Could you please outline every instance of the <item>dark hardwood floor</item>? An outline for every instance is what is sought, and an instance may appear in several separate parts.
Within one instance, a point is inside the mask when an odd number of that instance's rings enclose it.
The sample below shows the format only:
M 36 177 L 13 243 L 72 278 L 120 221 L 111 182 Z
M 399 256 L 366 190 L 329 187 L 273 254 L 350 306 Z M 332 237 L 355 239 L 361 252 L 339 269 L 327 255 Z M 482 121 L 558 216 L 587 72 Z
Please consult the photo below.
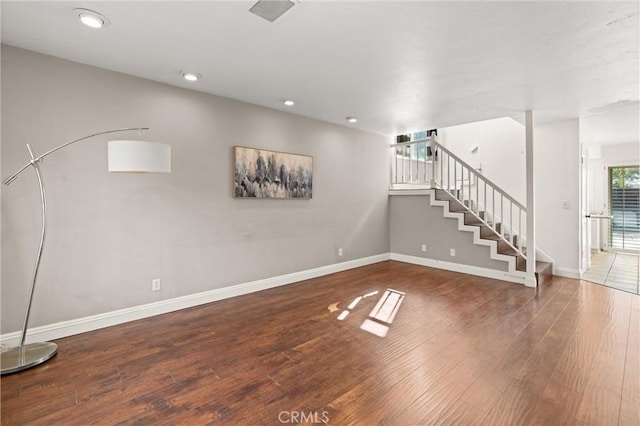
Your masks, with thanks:
M 537 290 L 513 284 L 391 261 L 59 340 L 59 354 L 43 366 L 1 378 L 1 424 L 222 424 L 239 425 L 324 422 L 335 425 L 412 424 L 541 424 L 640 425 L 640 297 L 586 282 L 554 277 Z M 384 338 L 359 328 L 387 288 L 406 294 Z M 362 299 L 342 322 L 336 318 L 357 297 L 376 291 L 380 293 Z M 339 311 L 329 312 L 328 306 L 338 302 Z M 385 323 L 374 321 L 380 331 Z

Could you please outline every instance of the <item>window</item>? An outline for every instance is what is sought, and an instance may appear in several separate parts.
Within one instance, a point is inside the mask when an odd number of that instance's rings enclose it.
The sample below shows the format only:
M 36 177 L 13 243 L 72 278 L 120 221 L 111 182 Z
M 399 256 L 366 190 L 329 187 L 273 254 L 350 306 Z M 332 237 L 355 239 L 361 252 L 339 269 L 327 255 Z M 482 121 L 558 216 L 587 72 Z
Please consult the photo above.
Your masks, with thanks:
M 399 146 L 396 147 L 396 156 L 416 160 L 424 161 L 430 158 L 432 153 L 430 145 L 425 143 L 418 143 L 420 144 Z M 401 135 L 396 136 L 396 143 L 400 143 L 407 142 L 424 140 L 433 135 L 437 135 L 437 129 L 433 129 Z
M 640 251 L 640 167 L 636 166 L 629 166 L 625 167 L 609 167 L 609 207 L 612 218 L 610 222 L 609 237 L 609 246 L 615 250 L 621 250 Z

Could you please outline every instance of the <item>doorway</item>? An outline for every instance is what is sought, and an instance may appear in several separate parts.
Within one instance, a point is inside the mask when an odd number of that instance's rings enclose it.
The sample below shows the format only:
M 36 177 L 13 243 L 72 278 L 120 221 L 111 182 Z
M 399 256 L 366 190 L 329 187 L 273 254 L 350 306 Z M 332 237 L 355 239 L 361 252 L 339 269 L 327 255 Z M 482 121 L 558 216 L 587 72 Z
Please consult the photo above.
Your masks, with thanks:
M 640 166 L 610 166 L 606 168 L 607 215 L 603 216 L 591 215 L 592 220 L 604 220 L 605 241 L 604 250 L 592 254 L 590 264 L 583 275 L 582 279 L 640 295 Z
M 608 235 L 609 245 L 609 251 L 620 252 L 640 253 L 640 167 L 636 166 L 608 167 L 609 213 L 611 217 Z

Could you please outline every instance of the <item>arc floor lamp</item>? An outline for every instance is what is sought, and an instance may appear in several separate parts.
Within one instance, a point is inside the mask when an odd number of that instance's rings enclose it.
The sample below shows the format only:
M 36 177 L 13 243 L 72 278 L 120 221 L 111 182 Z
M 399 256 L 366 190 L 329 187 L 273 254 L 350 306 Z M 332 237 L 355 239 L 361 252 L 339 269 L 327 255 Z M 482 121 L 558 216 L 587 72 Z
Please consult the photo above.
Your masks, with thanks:
M 9 185 L 24 171 L 30 166 L 34 168 L 39 185 L 42 215 L 41 235 L 32 278 L 30 291 L 19 346 L 10 349 L 1 353 L 0 366 L 2 375 L 21 371 L 42 364 L 54 356 L 57 352 L 57 344 L 50 342 L 43 342 L 26 344 L 26 336 L 33 297 L 44 246 L 47 224 L 46 194 L 40 167 L 44 158 L 72 144 L 106 134 L 130 131 L 138 131 L 140 136 L 142 131 L 149 128 L 123 128 L 95 133 L 63 144 L 39 156 L 35 156 L 29 144 L 26 144 L 31 160 L 16 172 L 4 180 L 2 184 Z M 108 142 L 108 172 L 124 172 L 171 173 L 171 147 L 167 144 L 137 140 L 117 140 Z

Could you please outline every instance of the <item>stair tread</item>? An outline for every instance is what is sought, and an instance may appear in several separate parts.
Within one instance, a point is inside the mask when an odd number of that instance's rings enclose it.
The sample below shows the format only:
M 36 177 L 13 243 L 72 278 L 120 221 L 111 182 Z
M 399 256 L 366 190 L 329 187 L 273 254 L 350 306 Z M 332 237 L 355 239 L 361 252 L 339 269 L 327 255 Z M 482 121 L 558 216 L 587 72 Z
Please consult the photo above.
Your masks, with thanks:
M 474 215 L 468 212 L 466 212 L 465 215 L 465 224 L 484 224 L 482 220 L 478 218 Z
M 502 237 L 494 233 L 489 235 L 483 236 L 481 238 L 489 240 L 495 240 L 497 241 L 502 240 Z M 505 234 L 504 237 L 507 240 L 509 240 L 510 236 Z
M 480 225 L 486 230 L 490 230 L 494 232 L 499 232 L 494 229 L 494 226 L 492 222 L 488 222 L 487 224 L 484 223 Z
M 449 211 L 454 212 L 467 212 L 467 211 L 466 207 L 463 206 L 458 203 L 456 204 L 450 201 L 450 204 Z
M 522 257 L 521 256 L 517 251 L 510 247 L 508 247 L 501 250 L 499 250 L 499 254 Z
M 437 191 L 436 189 L 436 199 L 443 200 L 456 200 L 454 196 L 448 193 L 447 191 L 438 189 Z

